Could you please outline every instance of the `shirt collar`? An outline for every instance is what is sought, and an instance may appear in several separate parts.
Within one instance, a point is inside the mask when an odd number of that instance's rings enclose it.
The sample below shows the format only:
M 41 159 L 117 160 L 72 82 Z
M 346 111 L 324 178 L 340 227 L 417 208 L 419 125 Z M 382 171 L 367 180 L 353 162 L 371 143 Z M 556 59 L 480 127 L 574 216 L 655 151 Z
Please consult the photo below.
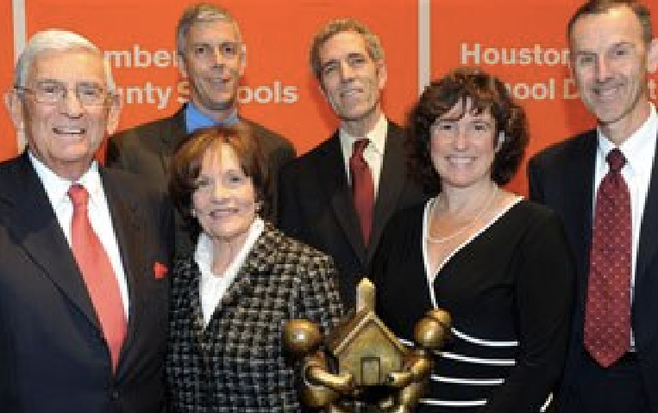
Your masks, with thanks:
M 28 152 L 29 158 L 33 166 L 45 189 L 51 204 L 56 207 L 63 202 L 70 202 L 67 193 L 70 186 L 74 183 L 78 183 L 85 187 L 89 194 L 90 202 L 98 205 L 103 197 L 102 192 L 102 184 L 97 161 L 94 160 L 87 171 L 75 182 L 67 180 L 57 175 L 29 151 Z
M 388 122 L 385 116 L 381 114 L 373 129 L 366 133 L 366 136 L 351 136 L 348 132 L 341 128 L 339 134 L 341 145 L 345 154 L 351 154 L 353 145 L 355 141 L 366 137 L 370 142 L 369 149 L 371 148 L 381 155 L 383 155 L 385 146 L 385 142 L 388 130 Z
M 248 253 L 256 242 L 261 233 L 264 231 L 265 225 L 264 220 L 257 216 L 249 227 L 247 237 L 243 245 L 227 268 L 226 273 L 229 277 L 234 277 L 238 270 L 242 265 Z M 206 233 L 202 231 L 198 238 L 197 244 L 195 249 L 194 258 L 201 271 L 202 276 L 211 276 L 212 272 L 213 244 L 212 240 Z
M 187 104 L 185 108 L 185 120 L 187 133 L 192 133 L 198 129 L 221 125 L 224 126 L 231 126 L 237 123 L 239 119 L 236 108 L 230 116 L 219 122 L 202 112 L 190 101 Z
M 648 117 L 645 121 L 628 139 L 623 142 L 619 148 L 626 158 L 627 164 L 632 171 L 639 171 L 643 165 L 651 167 L 653 163 L 652 160 L 654 156 L 654 150 L 647 150 L 649 140 L 656 141 L 658 132 L 658 120 L 655 107 L 650 101 L 650 113 Z M 597 126 L 598 136 L 598 147 L 603 160 L 611 150 L 615 148 L 615 144 L 610 141 L 602 132 Z M 649 147 L 655 148 L 654 144 Z

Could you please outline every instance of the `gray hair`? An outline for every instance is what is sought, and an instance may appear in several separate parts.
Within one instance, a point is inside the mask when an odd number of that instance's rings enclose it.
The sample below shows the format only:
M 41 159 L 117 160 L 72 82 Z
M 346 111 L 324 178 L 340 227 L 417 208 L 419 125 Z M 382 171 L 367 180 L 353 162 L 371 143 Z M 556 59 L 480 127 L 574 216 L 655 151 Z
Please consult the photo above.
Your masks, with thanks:
M 239 41 L 241 41 L 241 36 L 238 23 L 227 9 L 211 3 L 198 3 L 185 9 L 177 24 L 176 31 L 176 46 L 178 55 L 182 57 L 186 50 L 186 38 L 192 25 L 199 22 L 224 21 L 233 24 L 235 32 Z
M 354 32 L 361 35 L 364 39 L 367 51 L 371 59 L 376 62 L 380 62 L 384 60 L 384 52 L 379 37 L 363 24 L 355 19 L 350 18 L 334 20 L 328 23 L 317 32 L 314 36 L 310 52 L 310 62 L 311 68 L 317 79 L 321 81 L 321 64 L 319 54 L 320 48 L 332 37 L 343 32 Z
M 653 41 L 653 35 L 650 11 L 647 6 L 635 0 L 589 0 L 578 8 L 569 21 L 567 27 L 567 35 L 570 40 L 576 22 L 581 18 L 586 16 L 603 14 L 614 8 L 627 7 L 635 14 L 641 26 L 643 40 L 647 46 Z
M 53 51 L 64 52 L 78 50 L 83 50 L 95 55 L 102 59 L 104 68 L 105 76 L 108 92 L 114 94 L 116 87 L 109 63 L 104 57 L 99 48 L 89 40 L 81 35 L 70 31 L 58 29 L 48 29 L 37 33 L 32 36 L 27 45 L 20 55 L 16 64 L 14 76 L 14 86 L 25 87 L 28 73 L 30 66 L 39 55 L 46 52 Z

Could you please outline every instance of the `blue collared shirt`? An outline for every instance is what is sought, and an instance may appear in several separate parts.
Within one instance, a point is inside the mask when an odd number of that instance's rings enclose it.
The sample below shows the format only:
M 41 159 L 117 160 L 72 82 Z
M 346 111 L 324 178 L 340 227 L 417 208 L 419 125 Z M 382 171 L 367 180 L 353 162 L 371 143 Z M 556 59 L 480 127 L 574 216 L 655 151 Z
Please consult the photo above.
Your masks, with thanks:
M 239 118 L 236 110 L 227 118 L 225 120 L 218 122 L 196 108 L 192 102 L 188 102 L 185 108 L 185 121 L 187 134 L 192 133 L 198 129 L 220 125 L 227 126 L 231 126 L 235 124 L 239 121 Z

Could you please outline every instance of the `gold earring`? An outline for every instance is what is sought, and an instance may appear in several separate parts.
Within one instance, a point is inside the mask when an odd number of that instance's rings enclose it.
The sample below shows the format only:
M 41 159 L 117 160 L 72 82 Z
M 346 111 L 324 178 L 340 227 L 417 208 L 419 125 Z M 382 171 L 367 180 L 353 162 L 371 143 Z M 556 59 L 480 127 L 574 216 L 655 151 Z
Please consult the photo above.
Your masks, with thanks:
M 504 132 L 504 131 L 501 130 L 498 135 L 497 144 L 496 142 L 495 152 L 498 152 L 501 148 L 505 142 L 507 138 Z

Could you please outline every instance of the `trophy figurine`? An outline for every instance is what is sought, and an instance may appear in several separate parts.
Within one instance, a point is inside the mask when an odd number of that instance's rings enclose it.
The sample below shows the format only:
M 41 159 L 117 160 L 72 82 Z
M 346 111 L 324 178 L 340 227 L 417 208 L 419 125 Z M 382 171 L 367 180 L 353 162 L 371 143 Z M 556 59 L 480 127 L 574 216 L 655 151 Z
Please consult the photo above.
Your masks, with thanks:
M 415 347 L 410 349 L 403 345 L 375 314 L 375 287 L 370 281 L 364 278 L 357 287 L 356 313 L 339 324 L 324 341 L 317 327 L 308 320 L 296 319 L 287 323 L 283 335 L 284 346 L 295 359 L 301 376 L 300 391 L 302 404 L 325 413 L 350 413 L 354 401 L 366 398 L 386 413 L 412 413 L 427 384 L 432 367 L 432 352 L 439 350 L 450 333 L 451 316 L 442 309 L 431 309 L 416 324 L 414 334 Z

